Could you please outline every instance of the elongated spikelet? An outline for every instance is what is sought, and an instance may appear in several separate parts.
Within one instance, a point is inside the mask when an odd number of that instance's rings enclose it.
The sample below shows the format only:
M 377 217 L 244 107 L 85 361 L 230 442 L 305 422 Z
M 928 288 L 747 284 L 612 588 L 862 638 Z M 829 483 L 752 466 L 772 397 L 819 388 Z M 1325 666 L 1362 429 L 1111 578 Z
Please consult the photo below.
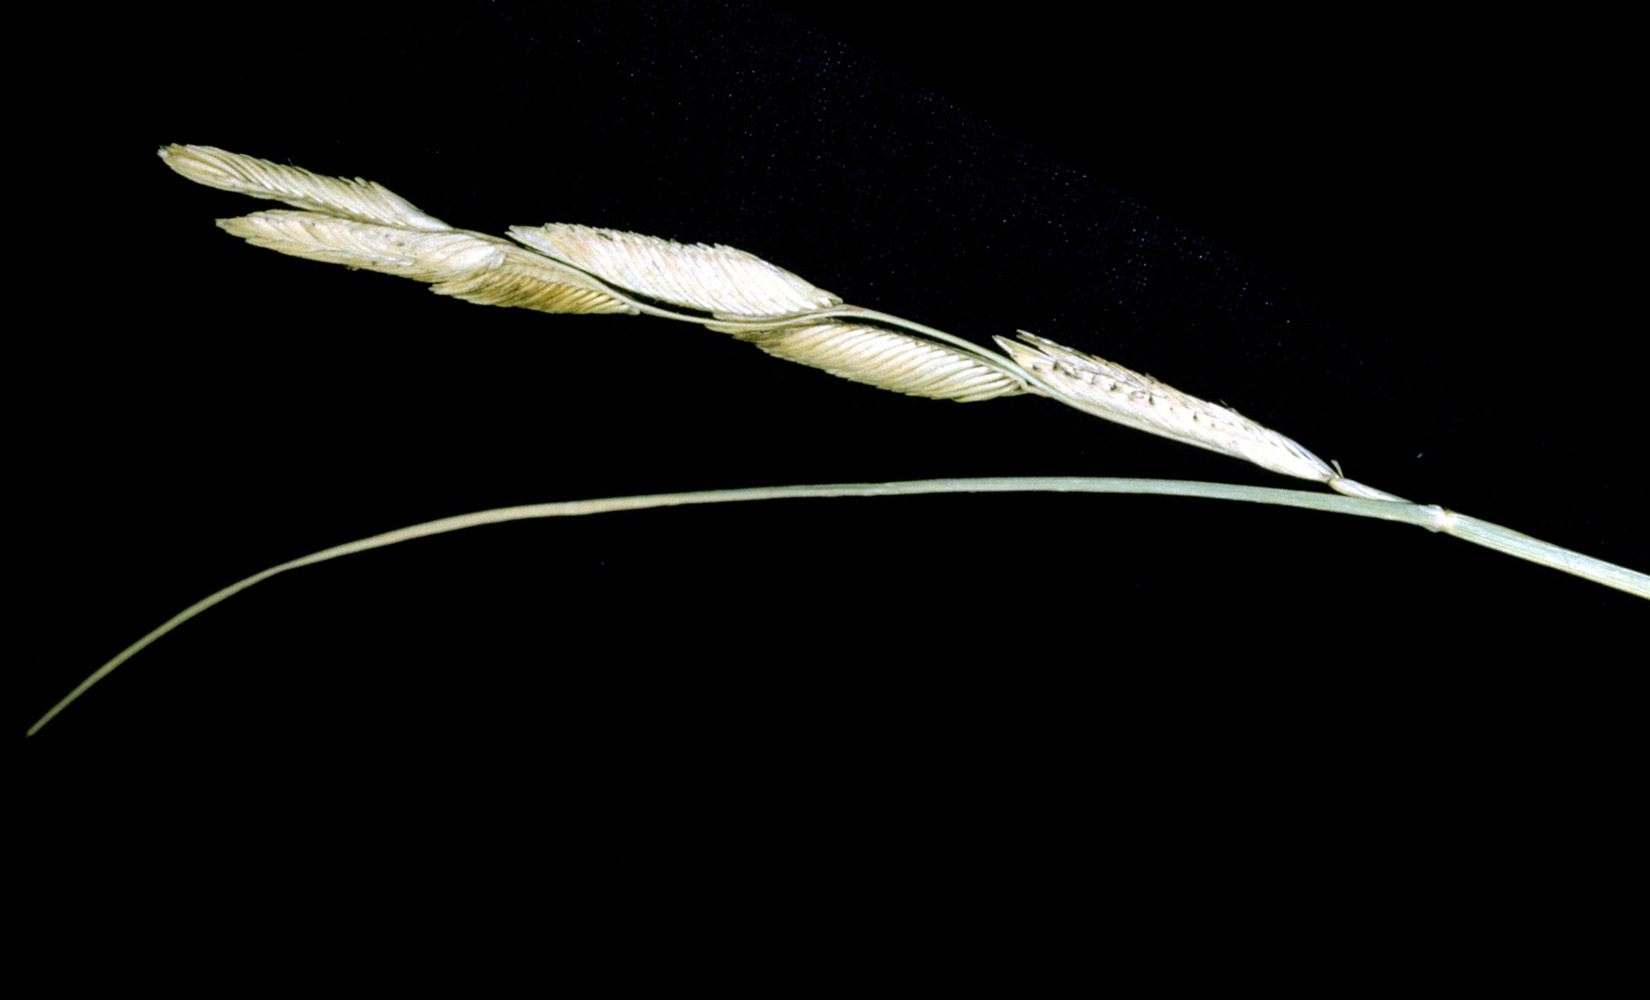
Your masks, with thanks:
M 603 292 L 589 277 L 501 239 L 461 230 L 417 230 L 367 223 L 310 212 L 274 210 L 219 221 L 220 228 L 257 246 L 294 256 L 396 275 L 433 284 L 432 291 L 480 304 L 520 307 L 555 313 L 634 313 L 630 306 Z
M 682 244 L 661 238 L 579 225 L 553 224 L 535 228 L 511 227 L 512 237 L 552 257 L 594 274 L 623 291 L 635 292 L 659 301 L 729 317 L 777 318 L 841 304 L 841 299 L 758 257 L 732 247 Z
M 475 304 L 525 308 L 547 313 L 574 314 L 595 314 L 636 313 L 633 307 L 603 292 L 560 278 L 549 278 L 541 260 L 528 259 L 520 263 L 506 258 L 496 269 L 442 282 L 432 286 L 432 292 Z
M 1189 444 L 1238 457 L 1283 474 L 1323 482 L 1338 478 L 1335 470 L 1298 443 L 1231 410 L 1181 392 L 1133 370 L 1022 331 L 1020 343 L 997 336 L 996 341 L 1018 364 L 1056 388 L 1069 404 L 1097 416 Z
M 901 332 L 873 326 L 843 322 L 826 322 L 817 324 L 735 335 L 756 345 L 768 354 L 820 369 L 838 377 L 914 396 L 970 402 L 1023 393 L 1026 387 L 1019 380 L 957 350 Z
M 192 181 L 219 189 L 282 202 L 294 207 L 358 221 L 425 230 L 450 230 L 447 223 L 425 214 L 404 199 L 373 181 L 322 176 L 298 167 L 288 166 L 207 146 L 172 144 L 159 150 L 160 157 L 173 170 Z
M 257 246 L 294 256 L 398 275 L 424 281 L 434 281 L 488 267 L 500 254 L 497 243 L 485 237 L 454 230 L 420 231 L 370 224 L 309 212 L 275 210 L 217 221 L 220 228 Z

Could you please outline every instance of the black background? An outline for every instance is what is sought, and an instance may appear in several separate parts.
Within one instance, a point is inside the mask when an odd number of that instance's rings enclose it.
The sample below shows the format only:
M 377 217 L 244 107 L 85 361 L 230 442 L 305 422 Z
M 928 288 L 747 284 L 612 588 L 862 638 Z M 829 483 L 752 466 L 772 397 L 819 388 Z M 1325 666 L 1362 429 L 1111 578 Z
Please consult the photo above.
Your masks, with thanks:
M 980 340 L 1024 328 L 1236 406 L 1373 484 L 1642 569 L 1650 560 L 1640 523 L 1638 189 L 1626 156 L 1628 101 L 1607 25 L 1438 21 L 1348 25 L 1092 13 L 1081 25 L 1048 4 L 977 22 L 804 5 L 455 3 L 217 8 L 41 31 L 57 70 L 34 81 L 13 161 L 30 179 L 15 380 L 20 599 L 9 720 L 17 732 L 102 659 L 216 586 L 313 549 L 450 513 L 545 500 L 751 485 L 1017 474 L 1153 476 L 1293 486 L 1265 472 L 1026 398 L 959 407 L 856 387 L 691 326 L 627 317 L 555 317 L 442 300 L 417 284 L 276 256 L 226 237 L 211 220 L 268 206 L 183 182 L 153 157 L 157 145 L 189 141 L 381 182 L 437 217 L 478 231 L 563 220 L 749 249 L 848 299 Z M 438 826 L 596 830 L 643 844 L 759 819 L 758 851 L 851 829 L 1036 829 L 1055 867 L 1103 834 L 1199 851 L 1201 833 L 1312 820 L 1295 858 L 1355 849 L 1387 858 L 1425 825 L 1423 852 L 1454 853 L 1528 807 L 1604 831 L 1630 735 L 1620 713 L 1646 615 L 1641 601 L 1413 528 L 1286 510 L 1164 498 L 1001 496 L 726 506 L 486 528 L 303 570 L 239 596 L 142 654 L 22 749 L 73 785 L 109 775 L 164 802 L 214 802 L 231 832 L 333 817 L 339 830 L 426 815 Z

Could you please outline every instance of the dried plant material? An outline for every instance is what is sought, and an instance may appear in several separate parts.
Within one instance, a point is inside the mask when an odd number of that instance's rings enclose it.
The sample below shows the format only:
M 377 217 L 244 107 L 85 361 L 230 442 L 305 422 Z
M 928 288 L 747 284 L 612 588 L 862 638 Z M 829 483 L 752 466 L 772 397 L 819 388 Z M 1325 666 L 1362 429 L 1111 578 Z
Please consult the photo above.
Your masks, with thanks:
M 1231 410 L 1181 392 L 1143 374 L 1094 356 L 1021 331 L 1021 343 L 1001 337 L 994 338 L 1016 362 L 1038 376 L 1066 403 L 1090 413 L 1147 432 L 1247 460 L 1277 473 L 1328 483 L 1339 478 L 1337 471 L 1298 443 Z
M 535 228 L 511 227 L 511 235 L 525 244 L 594 275 L 617 288 L 663 302 L 725 317 L 774 318 L 806 313 L 840 304 L 842 300 L 793 274 L 745 251 L 721 245 L 683 244 L 655 237 L 579 225 L 553 224 Z
M 214 188 L 282 202 L 293 207 L 358 221 L 425 230 L 450 230 L 449 224 L 426 214 L 383 186 L 367 180 L 327 177 L 299 168 L 230 152 L 215 147 L 174 144 L 161 149 L 158 153 L 170 168 L 190 180 Z
M 911 395 L 967 402 L 1032 392 L 1131 427 L 1249 461 L 1284 474 L 1324 482 L 1347 497 L 1224 484 L 1126 480 L 1024 478 L 786 487 L 602 499 L 501 509 L 445 518 L 340 545 L 269 568 L 218 591 L 187 608 L 102 665 L 30 727 L 33 734 L 124 661 L 194 616 L 274 575 L 341 556 L 484 524 L 660 506 L 819 496 L 877 496 L 914 493 L 1025 490 L 1128 492 L 1207 497 L 1305 507 L 1416 524 L 1650 599 L 1650 577 L 1436 506 L 1414 504 L 1350 480 L 1292 440 L 1229 409 L 1180 392 L 1131 369 L 1023 332 L 1020 342 L 997 338 L 1007 357 L 920 323 L 852 306 L 757 257 L 726 247 L 688 246 L 633 234 L 563 225 L 511 232 L 549 257 L 490 236 L 451 229 L 371 182 L 335 180 L 206 147 L 171 146 L 160 152 L 174 170 L 201 183 L 288 202 L 313 211 L 268 211 L 219 223 L 233 234 L 278 252 L 430 281 L 438 292 L 477 302 L 561 312 L 641 311 L 734 334 L 769 353 L 852 380 Z M 687 315 L 632 300 L 630 292 L 714 315 Z
M 892 329 L 835 321 L 826 323 L 735 334 L 774 356 L 818 368 L 838 377 L 909 395 L 963 402 L 973 402 L 1026 392 L 1023 381 L 958 350 Z
M 549 313 L 572 314 L 635 314 L 636 308 L 604 291 L 583 286 L 557 271 L 549 271 L 541 260 L 531 258 L 519 261 L 506 257 L 495 268 L 443 281 L 432 286 L 433 292 L 476 304 L 524 308 Z
M 519 307 L 554 313 L 633 313 L 635 308 L 612 296 L 587 276 L 498 238 L 456 229 L 431 231 L 372 224 L 310 212 L 275 210 L 219 221 L 220 228 L 257 246 L 305 259 L 334 263 L 433 283 L 433 292 L 480 304 Z

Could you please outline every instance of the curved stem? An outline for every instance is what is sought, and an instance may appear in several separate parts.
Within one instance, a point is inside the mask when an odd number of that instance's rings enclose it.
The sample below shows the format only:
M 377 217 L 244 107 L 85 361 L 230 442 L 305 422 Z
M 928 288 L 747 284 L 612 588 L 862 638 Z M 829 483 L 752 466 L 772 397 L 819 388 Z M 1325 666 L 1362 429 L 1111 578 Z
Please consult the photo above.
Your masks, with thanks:
M 1170 495 L 1281 505 L 1406 523 L 1437 531 L 1650 599 L 1650 576 L 1568 550 L 1496 525 L 1433 506 L 1255 486 L 1155 479 L 1064 477 L 1002 477 L 926 480 L 863 484 L 796 485 L 591 499 L 498 508 L 429 521 L 338 545 L 265 569 L 213 593 L 173 616 L 98 668 L 29 728 L 31 736 L 124 662 L 187 621 L 240 592 L 286 571 L 404 542 L 479 526 L 529 519 L 586 515 L 674 506 L 787 499 L 838 497 L 876 497 L 952 493 L 1050 492 Z

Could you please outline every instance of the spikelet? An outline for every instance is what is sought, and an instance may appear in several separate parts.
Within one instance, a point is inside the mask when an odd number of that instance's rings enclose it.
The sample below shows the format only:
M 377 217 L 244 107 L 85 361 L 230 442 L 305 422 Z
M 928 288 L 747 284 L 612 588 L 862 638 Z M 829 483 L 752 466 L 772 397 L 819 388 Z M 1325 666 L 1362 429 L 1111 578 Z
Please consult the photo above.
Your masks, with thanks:
M 770 355 L 821 369 L 838 377 L 913 396 L 971 402 L 1022 393 L 1026 388 L 1020 380 L 960 351 L 898 331 L 848 322 L 826 322 L 750 333 L 741 331 L 734 335 L 751 342 Z
M 838 305 L 843 300 L 758 257 L 733 247 L 683 244 L 655 237 L 578 225 L 552 224 L 534 228 L 511 227 L 511 235 L 526 245 L 590 273 L 620 289 L 668 303 L 731 318 L 776 318 Z
M 429 231 L 372 224 L 310 212 L 274 210 L 219 221 L 220 228 L 257 246 L 294 256 L 431 282 L 435 292 L 479 304 L 519 307 L 554 313 L 630 313 L 635 309 L 606 293 L 590 278 L 499 238 L 461 230 Z
M 189 179 L 218 188 L 283 202 L 308 210 L 259 212 L 218 222 L 226 231 L 260 247 L 295 256 L 429 282 L 435 292 L 475 303 L 566 313 L 636 313 L 628 294 L 704 313 L 705 325 L 749 340 L 771 355 L 817 368 L 842 378 L 909 395 L 969 402 L 1026 392 L 1028 386 L 988 350 L 976 354 L 887 327 L 823 318 L 809 323 L 807 314 L 841 305 L 841 299 L 750 253 L 726 246 L 690 245 L 632 233 L 565 224 L 510 230 L 519 244 L 446 225 L 374 182 L 329 177 L 214 148 L 173 145 L 159 151 L 169 167 Z M 751 331 L 746 324 L 755 318 L 774 327 Z
M 322 176 L 303 169 L 206 146 L 172 144 L 158 151 L 166 165 L 189 180 L 214 188 L 281 202 L 291 206 L 342 218 L 422 230 L 448 230 L 449 224 L 428 215 L 376 182 Z
M 1137 429 L 1243 459 L 1279 473 L 1326 483 L 1338 478 L 1334 469 L 1295 441 L 1254 422 L 1232 410 L 1189 395 L 1125 367 L 1021 331 L 1021 343 L 997 336 L 996 342 L 1019 364 L 1059 392 L 1061 400 L 1078 409 Z

